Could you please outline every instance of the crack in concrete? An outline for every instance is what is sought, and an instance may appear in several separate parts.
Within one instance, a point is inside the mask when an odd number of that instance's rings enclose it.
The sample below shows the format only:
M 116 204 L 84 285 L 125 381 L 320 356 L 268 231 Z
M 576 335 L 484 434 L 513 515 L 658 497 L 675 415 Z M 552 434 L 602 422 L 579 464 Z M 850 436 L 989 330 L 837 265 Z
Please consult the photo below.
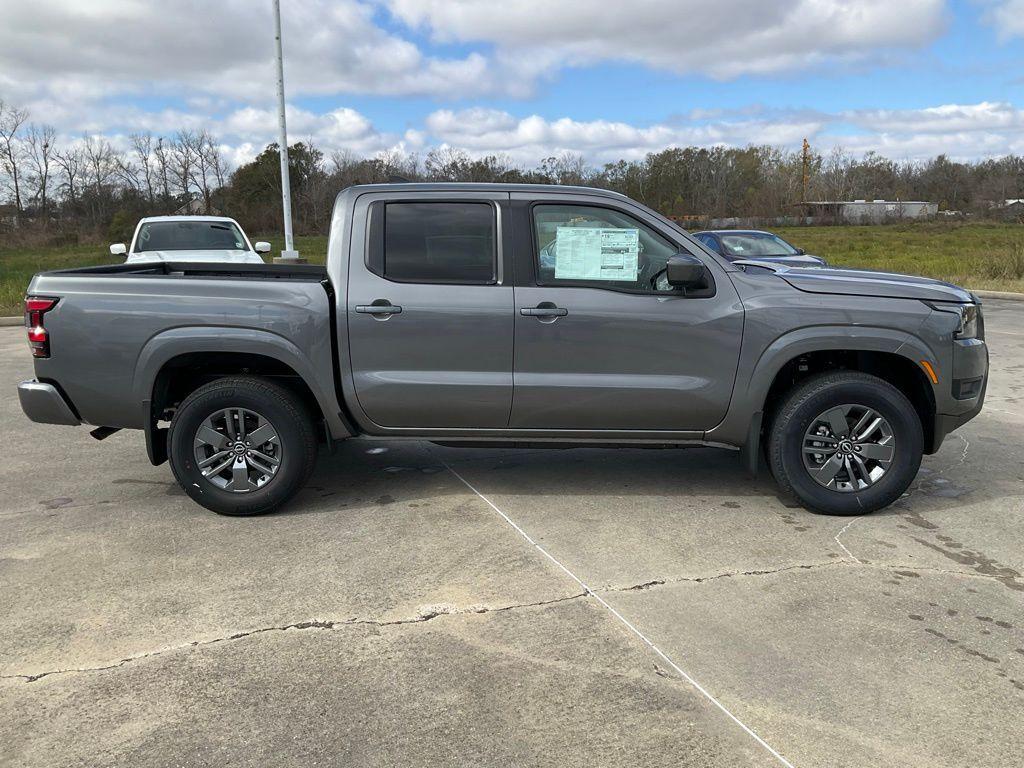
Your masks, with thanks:
M 795 570 L 807 570 L 849 564 L 844 561 L 832 560 L 818 563 L 788 565 L 779 568 L 747 571 L 729 571 L 702 576 L 682 577 L 673 577 L 662 579 L 658 579 L 627 586 L 617 586 L 611 585 L 599 588 L 597 592 L 618 592 L 641 591 L 664 585 L 679 583 L 701 583 L 726 578 L 767 575 Z
M 879 570 L 908 571 L 925 571 L 972 578 L 977 578 L 1004 583 L 1005 576 L 1001 574 L 992 575 L 916 564 L 872 563 L 859 560 L 855 562 L 843 559 L 812 563 L 794 564 L 777 568 L 742 571 L 729 571 L 702 576 L 680 577 L 670 577 L 662 579 L 656 579 L 625 586 L 609 585 L 599 588 L 595 592 L 608 593 L 643 591 L 662 586 L 681 583 L 702 583 L 719 579 L 752 576 L 762 576 L 800 570 L 811 570 L 834 567 L 861 568 Z
M 284 625 L 260 627 L 206 640 L 198 640 L 129 656 L 111 664 L 96 666 L 52 670 L 31 674 L 0 674 L 0 680 L 22 680 L 28 684 L 50 676 L 67 674 L 105 671 L 120 668 L 130 663 L 175 651 L 213 645 L 271 632 L 315 630 L 326 630 L 354 626 L 367 626 L 385 627 L 425 623 L 441 616 L 495 613 L 549 605 L 576 600 L 589 596 L 585 591 L 563 597 L 529 603 L 522 603 L 493 607 L 481 605 L 463 607 L 441 604 L 424 607 L 415 617 L 387 620 L 351 618 L 353 619 L 329 620 L 311 619 Z

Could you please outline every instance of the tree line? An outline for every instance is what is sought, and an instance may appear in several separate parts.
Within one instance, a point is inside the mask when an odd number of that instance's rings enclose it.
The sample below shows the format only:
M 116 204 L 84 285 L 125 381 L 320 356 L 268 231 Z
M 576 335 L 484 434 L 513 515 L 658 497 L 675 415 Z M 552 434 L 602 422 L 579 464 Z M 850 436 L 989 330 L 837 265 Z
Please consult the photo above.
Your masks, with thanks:
M 670 216 L 697 220 L 722 217 L 765 218 L 801 215 L 801 201 L 866 199 L 923 200 L 939 203 L 940 209 L 986 216 L 1008 199 L 1024 198 L 1024 157 L 1014 155 L 962 163 L 941 155 L 925 161 L 896 161 L 872 152 L 857 158 L 838 147 L 826 153 L 811 151 L 806 158 L 800 151 L 770 146 L 668 148 L 639 159 L 592 166 L 577 152 L 546 158 L 534 167 L 522 167 L 500 153 L 479 158 L 453 147 L 434 148 L 422 155 L 391 150 L 367 159 L 342 150 L 326 154 L 308 141 L 290 146 L 290 177 L 296 230 L 300 233 L 325 233 L 336 193 L 349 185 L 401 180 L 575 184 L 616 190 Z M 126 238 L 138 217 L 188 211 L 231 214 L 256 233 L 281 228 L 279 163 L 276 144 L 268 145 L 253 161 L 230 170 L 216 137 L 208 130 L 179 130 L 161 135 L 138 131 L 116 146 L 106 137 L 88 134 L 60 146 L 54 126 L 32 121 L 28 111 L 0 101 L 0 226 L 8 239 L 40 237 L 67 241 Z

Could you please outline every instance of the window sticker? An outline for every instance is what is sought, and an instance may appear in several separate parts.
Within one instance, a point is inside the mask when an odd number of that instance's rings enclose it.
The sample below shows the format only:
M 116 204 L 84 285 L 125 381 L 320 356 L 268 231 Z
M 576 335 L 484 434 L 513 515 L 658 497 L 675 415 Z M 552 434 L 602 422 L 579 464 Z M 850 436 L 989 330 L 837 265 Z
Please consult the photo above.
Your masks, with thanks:
M 638 272 L 639 230 L 634 228 L 610 228 L 558 227 L 556 231 L 555 250 L 555 279 L 577 280 L 637 281 Z

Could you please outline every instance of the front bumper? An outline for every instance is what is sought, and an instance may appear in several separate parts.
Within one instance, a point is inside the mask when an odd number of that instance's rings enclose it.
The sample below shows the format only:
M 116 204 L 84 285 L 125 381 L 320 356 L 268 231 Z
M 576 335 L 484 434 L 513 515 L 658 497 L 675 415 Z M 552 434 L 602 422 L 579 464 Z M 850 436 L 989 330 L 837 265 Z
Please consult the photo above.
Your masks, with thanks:
M 18 386 L 19 399 L 22 409 L 28 418 L 34 422 L 75 426 L 82 423 L 71 405 L 54 385 L 36 380 L 23 381 Z
M 945 436 L 976 416 L 982 410 L 987 388 L 989 369 L 989 355 L 986 343 L 982 339 L 954 340 L 951 371 L 951 376 L 944 384 L 950 389 L 939 403 L 935 419 L 933 449 L 937 451 Z

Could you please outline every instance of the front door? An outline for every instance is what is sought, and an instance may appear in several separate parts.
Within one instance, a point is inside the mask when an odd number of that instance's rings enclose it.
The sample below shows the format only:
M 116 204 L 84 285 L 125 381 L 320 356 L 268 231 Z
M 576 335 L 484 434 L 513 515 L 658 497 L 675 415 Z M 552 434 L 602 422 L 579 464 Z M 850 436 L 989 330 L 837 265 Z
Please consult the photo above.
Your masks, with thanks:
M 350 358 L 356 399 L 364 417 L 376 425 L 392 429 L 507 428 L 512 396 L 513 288 L 502 281 L 499 217 L 502 195 L 454 200 L 412 197 L 404 200 L 379 200 L 369 204 L 365 254 L 353 245 L 347 302 Z
M 517 238 L 521 249 L 532 241 L 527 257 L 517 252 L 517 269 L 530 277 L 516 286 L 514 398 L 510 427 L 516 428 L 584 430 L 708 430 L 724 417 L 730 401 L 741 342 L 743 317 L 737 294 L 725 273 L 713 265 L 714 296 L 687 297 L 658 278 L 668 258 L 685 247 L 628 211 L 603 203 L 595 204 L 560 202 L 530 204 L 515 220 L 523 227 L 528 219 L 532 238 Z

